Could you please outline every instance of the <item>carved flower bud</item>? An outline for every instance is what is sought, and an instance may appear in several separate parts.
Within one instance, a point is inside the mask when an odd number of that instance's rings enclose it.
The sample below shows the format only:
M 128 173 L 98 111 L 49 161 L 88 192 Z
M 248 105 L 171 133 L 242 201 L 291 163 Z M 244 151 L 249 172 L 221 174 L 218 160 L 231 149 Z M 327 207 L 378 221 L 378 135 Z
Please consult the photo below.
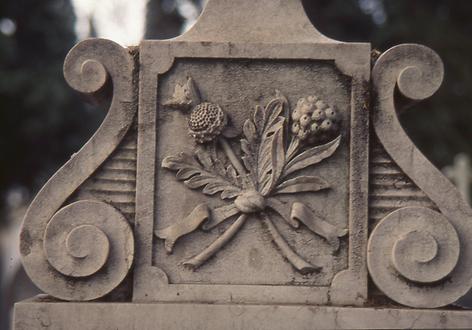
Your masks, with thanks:
M 312 115 L 312 119 L 317 122 L 324 120 L 326 118 L 326 114 L 325 111 L 321 110 L 322 109 L 318 109 L 314 111 Z
M 311 144 L 322 143 L 326 140 L 332 138 L 338 129 L 340 120 L 338 114 L 335 109 L 331 107 L 322 100 L 315 96 L 308 96 L 299 100 L 295 109 L 292 114 L 292 135 L 306 144 Z
M 292 120 L 295 122 L 299 120 L 301 116 L 300 110 L 299 112 L 297 109 L 293 111 L 292 114 Z
M 301 127 L 305 128 L 310 125 L 311 120 L 310 116 L 306 114 L 304 115 L 302 115 L 299 122 L 300 122 Z
M 332 108 L 331 107 L 325 110 L 325 112 L 326 118 L 330 120 L 336 122 L 334 121 L 338 120 L 338 115 L 336 111 Z
M 254 190 L 249 190 L 238 196 L 234 202 L 235 206 L 243 213 L 251 213 L 263 211 L 266 207 L 266 203 L 264 197 L 258 192 Z
M 310 130 L 306 128 L 302 128 L 302 130 L 301 128 L 297 135 L 298 138 L 303 141 L 309 136 Z
M 164 105 L 177 109 L 184 110 L 186 111 L 200 102 L 200 97 L 197 89 L 191 77 L 189 77 L 186 83 L 182 85 L 177 83 L 175 87 L 174 92 L 171 99 L 164 103 Z
M 317 96 L 308 96 L 307 100 L 308 100 L 309 103 L 315 103 L 319 100 Z
M 296 113 L 300 115 L 300 116 L 307 115 L 311 115 L 316 109 L 316 103 L 317 99 L 315 96 L 311 96 L 307 98 L 301 98 L 297 103 L 297 105 L 294 111 L 294 113 Z M 295 120 L 299 120 L 294 118 L 293 118 Z
M 300 124 L 298 122 L 294 122 L 292 125 L 292 132 L 294 135 L 298 134 L 298 133 L 300 129 Z
M 316 123 L 313 123 L 310 128 L 310 132 L 312 136 L 318 134 L 320 131 L 320 125 Z
M 189 130 L 189 134 L 195 138 L 196 142 L 201 143 L 212 141 L 220 134 L 227 123 L 227 117 L 226 115 L 219 105 L 211 103 L 205 102 L 196 106 L 191 112 L 188 122 Z
M 334 127 L 334 126 L 333 122 L 329 119 L 326 119 L 321 123 L 320 128 L 323 132 L 331 132 Z
M 324 110 L 328 108 L 328 105 L 324 102 L 322 100 L 318 100 L 320 101 L 316 102 L 316 105 L 317 109 Z

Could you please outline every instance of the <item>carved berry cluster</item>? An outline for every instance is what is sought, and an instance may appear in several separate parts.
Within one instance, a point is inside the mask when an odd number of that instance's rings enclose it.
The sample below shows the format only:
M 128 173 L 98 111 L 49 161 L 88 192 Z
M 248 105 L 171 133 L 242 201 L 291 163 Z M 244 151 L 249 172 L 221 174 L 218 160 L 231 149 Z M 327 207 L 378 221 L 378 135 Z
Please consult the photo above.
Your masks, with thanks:
M 292 113 L 292 121 L 293 121 L 291 129 L 293 135 L 297 137 L 301 141 L 305 141 L 311 144 L 317 142 L 325 141 L 334 135 L 338 129 L 339 118 L 337 112 L 316 96 L 310 96 L 308 97 L 299 99 L 296 107 Z

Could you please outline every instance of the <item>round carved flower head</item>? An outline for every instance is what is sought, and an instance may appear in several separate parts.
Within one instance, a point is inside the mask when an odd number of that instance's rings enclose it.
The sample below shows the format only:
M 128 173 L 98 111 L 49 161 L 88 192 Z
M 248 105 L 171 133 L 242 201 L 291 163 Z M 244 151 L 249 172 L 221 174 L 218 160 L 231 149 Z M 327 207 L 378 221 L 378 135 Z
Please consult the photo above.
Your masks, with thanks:
M 305 98 L 301 98 L 298 102 L 296 107 L 292 114 L 292 124 L 291 133 L 301 141 L 311 143 L 322 142 L 331 137 L 339 130 L 339 125 L 340 119 L 338 113 L 331 107 L 315 96 L 310 96 Z
M 191 111 L 188 122 L 189 134 L 195 138 L 196 143 L 203 143 L 212 141 L 220 135 L 227 123 L 227 117 L 226 115 L 219 105 L 213 103 L 205 102 L 200 104 L 199 104 Z

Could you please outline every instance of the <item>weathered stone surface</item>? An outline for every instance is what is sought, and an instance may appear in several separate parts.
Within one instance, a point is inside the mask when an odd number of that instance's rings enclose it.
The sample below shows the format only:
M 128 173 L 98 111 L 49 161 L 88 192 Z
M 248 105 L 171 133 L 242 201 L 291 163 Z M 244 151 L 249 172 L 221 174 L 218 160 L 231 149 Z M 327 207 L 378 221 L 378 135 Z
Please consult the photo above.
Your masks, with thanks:
M 373 69 L 372 78 L 374 93 L 373 121 L 375 132 L 386 151 L 399 167 L 422 191 L 435 205 L 437 210 L 421 208 L 409 209 L 399 205 L 398 209 L 383 219 L 370 235 L 368 256 L 370 273 L 377 286 L 389 297 L 402 304 L 413 307 L 439 307 L 451 304 L 466 294 L 472 284 L 472 279 L 469 275 L 472 267 L 472 210 L 459 191 L 439 170 L 435 168 L 415 146 L 404 131 L 397 117 L 394 101 L 395 87 L 407 98 L 416 101 L 431 97 L 441 85 L 444 72 L 442 62 L 437 54 L 428 48 L 417 45 L 400 45 L 389 50 L 380 57 Z M 401 268 L 389 266 L 392 261 L 395 266 L 395 250 L 404 237 L 418 231 L 430 243 L 438 245 L 441 252 L 431 254 L 431 258 L 424 261 L 412 241 L 402 248 L 402 253 L 411 263 L 406 274 Z M 386 222 L 392 217 L 397 224 L 393 233 L 388 227 L 392 225 Z M 428 279 L 422 274 L 427 269 L 435 274 Z M 382 248 L 376 243 L 381 241 L 393 243 L 382 244 Z M 387 240 L 383 239 L 386 235 L 390 236 Z
M 466 311 L 450 310 L 435 310 L 391 308 L 363 308 L 295 305 L 259 305 L 217 304 L 133 303 L 63 303 L 42 301 L 38 298 L 15 305 L 15 330 L 36 329 L 65 329 L 76 330 L 101 329 L 105 330 L 154 329 L 211 330 L 216 329 L 257 330 L 278 330 L 295 329 L 299 330 L 358 329 L 469 329 L 472 322 L 472 313 Z
M 127 275 L 133 261 L 134 253 L 134 236 L 128 222 L 122 214 L 103 200 L 95 200 L 81 199 L 71 204 L 69 199 L 115 150 L 131 126 L 136 109 L 135 95 L 132 83 L 133 79 L 134 61 L 129 51 L 110 41 L 102 40 L 86 40 L 73 48 L 65 60 L 64 71 L 66 79 L 73 88 L 87 95 L 96 94 L 113 85 L 113 97 L 108 114 L 98 130 L 82 149 L 72 156 L 70 160 L 49 180 L 34 199 L 25 216 L 21 233 L 20 251 L 26 272 L 40 289 L 56 297 L 66 300 L 90 300 L 104 296 L 117 287 Z M 77 246 L 77 240 L 89 241 L 91 246 Z
M 338 42 L 323 36 L 310 25 L 299 0 L 210 0 L 199 21 L 189 32 L 173 40 L 145 41 L 130 50 L 101 39 L 83 41 L 72 50 L 65 62 L 65 77 L 72 87 L 91 97 L 113 96 L 108 115 L 93 138 L 56 173 L 35 198 L 25 218 L 21 238 L 21 252 L 27 273 L 42 290 L 57 298 L 80 302 L 107 296 L 108 301 L 131 299 L 132 303 L 62 303 L 37 300 L 16 305 L 16 328 L 21 329 L 51 326 L 55 328 L 179 328 L 280 329 L 375 328 L 472 328 L 470 313 L 445 309 L 434 311 L 399 308 L 397 304 L 415 308 L 437 308 L 453 304 L 472 287 L 472 211 L 455 187 L 421 154 L 401 128 L 395 108 L 395 90 L 414 102 L 432 96 L 443 80 L 443 66 L 439 57 L 427 47 L 412 44 L 396 46 L 379 57 L 371 73 L 371 44 Z
M 143 257 L 136 264 L 134 294 L 136 300 L 192 301 L 225 302 L 236 301 L 259 302 L 297 302 L 326 303 L 329 297 L 333 303 L 363 304 L 367 294 L 367 282 L 365 256 L 367 216 L 367 139 L 366 85 L 370 70 L 370 46 L 365 44 L 301 44 L 295 48 L 290 45 L 257 43 L 248 48 L 246 44 L 158 41 L 144 41 L 140 50 L 140 66 L 147 68 L 140 77 L 140 123 L 147 128 L 139 131 L 138 144 L 137 196 L 136 215 L 139 254 Z M 234 137 L 225 138 L 228 143 L 216 143 L 217 159 L 211 159 L 213 134 L 197 136 L 204 141 L 197 141 L 187 134 L 187 123 L 200 109 L 198 103 L 189 108 L 168 107 L 190 76 L 200 96 L 201 107 L 225 112 Z M 210 219 L 218 218 L 222 208 L 232 208 L 232 202 L 222 201 L 216 192 L 222 192 L 221 197 L 237 195 L 253 188 L 244 182 L 231 184 L 231 171 L 242 177 L 248 173 L 258 193 L 270 203 L 278 203 L 280 212 L 266 205 L 269 217 L 258 217 L 258 209 L 242 216 L 231 225 L 232 219 L 217 225 L 202 225 L 207 231 L 195 231 L 207 218 L 206 214 L 197 219 L 192 215 L 202 203 L 209 207 Z M 311 115 L 318 109 L 320 119 L 309 118 L 307 127 L 322 126 L 328 109 L 330 116 L 336 116 L 340 127 L 324 139 L 298 141 L 293 129 L 295 112 L 297 108 Z M 278 195 L 275 188 L 263 186 L 263 156 L 256 143 L 268 144 L 267 154 L 282 158 L 269 160 L 267 169 L 277 171 L 277 161 L 281 170 L 273 187 L 283 184 L 290 185 L 286 193 Z M 280 141 L 266 139 L 256 133 L 267 123 L 257 117 L 259 113 L 268 117 L 279 108 L 280 131 L 287 129 Z M 302 166 L 303 172 L 293 173 L 289 168 L 290 160 L 310 148 L 314 148 L 312 166 Z M 299 212 L 316 225 L 335 226 L 324 235 L 311 231 L 306 222 L 294 231 L 290 222 Z M 174 244 L 175 236 L 168 237 L 175 220 L 194 224 L 191 229 L 178 231 L 186 234 Z M 199 168 L 202 158 L 208 158 L 208 163 L 220 161 L 227 173 L 218 172 L 217 166 Z M 256 149 L 253 158 L 261 161 L 253 169 L 247 160 L 249 144 Z M 244 212 L 237 198 L 234 205 L 237 211 L 228 213 L 233 217 Z M 293 180 L 312 181 L 311 187 L 296 186 Z M 282 181 L 285 165 L 288 181 Z M 357 159 L 353 162 L 349 152 L 355 152 Z M 349 248 L 348 239 L 358 242 Z M 301 145 L 290 150 L 290 143 Z M 151 239 L 154 233 L 163 240 Z M 354 56 L 346 59 L 348 51 Z M 246 159 L 243 169 L 239 164 Z M 222 176 L 229 180 L 222 183 Z M 172 173 L 177 170 L 177 179 Z

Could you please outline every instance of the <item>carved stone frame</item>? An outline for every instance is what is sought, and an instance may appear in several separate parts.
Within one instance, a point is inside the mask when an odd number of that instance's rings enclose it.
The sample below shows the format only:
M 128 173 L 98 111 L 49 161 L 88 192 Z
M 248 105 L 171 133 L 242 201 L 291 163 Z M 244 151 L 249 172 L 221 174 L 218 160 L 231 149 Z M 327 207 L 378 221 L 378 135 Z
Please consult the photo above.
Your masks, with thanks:
M 368 209 L 368 180 L 369 114 L 370 44 L 329 42 L 292 44 L 255 43 L 251 44 L 219 42 L 144 41 L 140 47 L 140 51 L 137 175 L 135 232 L 137 255 L 134 271 L 133 301 L 160 301 L 224 303 L 232 302 L 245 303 L 273 303 L 290 304 L 297 303 L 347 305 L 361 305 L 367 300 L 367 286 L 368 280 L 366 260 Z M 156 136 L 157 123 L 156 118 L 159 76 L 170 70 L 176 58 L 202 58 L 282 60 L 309 60 L 332 61 L 341 72 L 351 78 L 351 103 L 349 185 L 349 240 L 348 269 L 336 274 L 330 287 L 252 285 L 170 284 L 164 271 L 152 264 L 153 236 L 155 217 L 155 206 Z

